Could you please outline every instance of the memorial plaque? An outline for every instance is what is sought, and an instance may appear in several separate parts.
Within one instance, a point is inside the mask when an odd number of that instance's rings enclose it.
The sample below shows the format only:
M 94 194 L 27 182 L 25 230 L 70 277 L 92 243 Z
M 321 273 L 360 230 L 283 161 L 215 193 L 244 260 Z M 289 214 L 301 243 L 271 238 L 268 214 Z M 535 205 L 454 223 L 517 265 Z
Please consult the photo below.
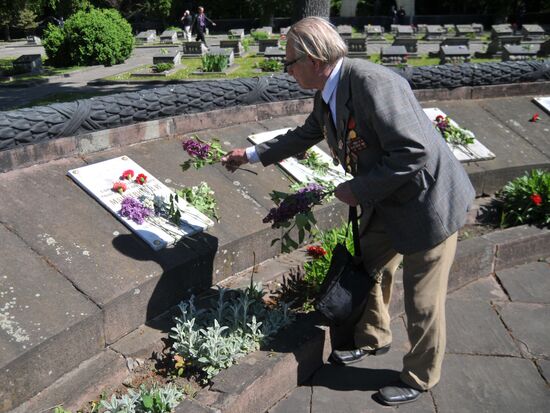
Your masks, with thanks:
M 446 31 L 447 34 L 452 34 L 456 33 L 456 28 L 454 24 L 444 24 L 443 26 Z
M 476 32 L 472 26 L 467 24 L 465 25 L 456 25 L 456 35 L 459 36 L 466 36 L 471 35 L 475 36 Z
M 412 26 L 406 25 L 397 25 L 396 32 L 396 36 L 404 38 L 410 38 L 414 37 L 414 31 Z
M 525 40 L 544 40 L 546 37 L 545 30 L 540 25 L 534 24 L 524 24 L 522 27 L 521 33 L 523 36 Z
M 478 23 L 474 23 L 473 22 L 472 27 L 477 35 L 482 35 L 484 31 L 484 27 L 483 24 Z
M 152 43 L 156 42 L 157 38 L 156 37 L 156 31 L 154 30 L 148 30 L 146 31 L 140 32 L 136 37 L 136 42 L 141 43 Z
M 511 45 L 507 44 L 503 46 L 502 57 L 502 61 L 512 61 L 531 60 L 536 58 L 538 53 L 539 49 L 538 45 L 525 44 L 517 45 Z
M 220 40 L 220 48 L 229 48 L 233 50 L 234 54 L 235 57 L 239 57 L 244 54 L 244 49 L 240 40 Z
M 441 40 L 446 33 L 446 30 L 440 25 L 427 25 L 426 29 L 426 33 L 424 37 L 425 40 Z
M 157 251 L 178 242 L 182 237 L 189 236 L 202 231 L 215 224 L 208 217 L 180 198 L 178 204 L 181 214 L 181 218 L 178 225 L 167 219 L 153 214 L 145 219 L 141 224 L 120 215 L 123 198 L 131 197 L 145 202 L 162 199 L 167 200 L 173 194 L 171 190 L 139 165 L 126 156 L 119 157 L 68 171 L 68 175 L 90 195 L 153 249 Z M 121 180 L 122 173 L 128 170 L 133 170 L 135 179 L 139 173 L 147 176 L 146 184 L 141 185 L 131 180 Z M 112 190 L 115 182 L 122 182 L 126 184 L 127 190 L 121 194 Z
M 351 26 L 349 25 L 338 25 L 336 28 L 339 35 L 343 38 L 347 38 L 352 36 L 353 31 Z
M 365 25 L 364 28 L 364 33 L 367 38 L 367 39 L 371 40 L 372 39 L 382 39 L 383 37 L 384 30 L 382 26 L 378 25 Z
M 496 38 L 502 36 L 510 36 L 514 35 L 512 27 L 510 24 L 501 24 L 499 25 L 495 25 L 491 26 L 491 38 Z
M 470 49 L 466 46 L 440 46 L 440 64 L 458 64 L 465 63 L 470 61 Z
M 309 150 L 314 151 L 320 160 L 328 164 L 328 172 L 324 175 L 320 175 L 315 171 L 299 162 L 294 156 L 280 161 L 279 165 L 298 182 L 306 184 L 315 182 L 320 179 L 331 182 L 336 185 L 345 181 L 354 178 L 350 175 L 345 173 L 341 166 L 334 166 L 332 158 L 317 146 L 313 146 Z M 247 137 L 254 145 L 265 142 L 275 137 L 285 133 L 292 128 L 286 128 L 250 135 Z
M 344 40 L 348 48 L 348 55 L 351 57 L 358 57 L 367 58 L 367 47 L 366 38 L 345 38 Z
M 165 63 L 169 63 L 173 64 L 177 66 L 181 64 L 181 53 L 178 49 L 178 51 L 171 51 L 167 53 L 161 54 L 163 53 L 157 54 L 156 53 L 153 57 L 153 64 Z
M 441 43 L 441 46 L 462 46 L 469 47 L 469 45 L 470 39 L 466 37 L 445 37 Z
M 259 49 L 259 53 L 264 53 L 267 47 L 279 47 L 279 39 L 259 39 L 258 42 Z
M 290 26 L 286 27 L 281 27 L 280 30 L 280 34 L 281 36 L 285 36 L 285 38 L 287 34 L 290 29 Z
M 41 45 L 41 39 L 37 36 L 30 35 L 32 36 L 26 36 L 27 45 L 37 46 Z
M 245 29 L 230 29 L 229 31 L 229 35 L 231 39 L 240 39 L 240 40 L 244 39 L 245 35 Z
M 486 55 L 493 56 L 500 56 L 503 51 L 504 45 L 508 44 L 512 44 L 519 45 L 522 39 L 522 36 L 517 36 L 511 35 L 509 36 L 499 36 L 492 39 L 487 48 Z
M 14 68 L 17 73 L 23 73 L 38 74 L 42 72 L 42 62 L 40 54 L 30 54 L 28 55 L 23 55 L 14 60 L 12 64 Z
M 417 24 L 417 33 L 422 34 L 426 34 L 427 32 L 428 25 L 426 24 Z
M 380 53 L 381 59 L 382 64 L 387 65 L 397 65 L 406 64 L 408 57 L 408 53 L 405 46 L 390 46 L 382 48 Z
M 176 43 L 178 39 L 176 31 L 165 31 L 160 35 L 160 39 L 161 43 L 172 43 L 170 44 Z
M 416 54 L 417 52 L 417 39 L 412 37 L 411 38 L 403 37 L 398 37 L 393 40 L 392 46 L 402 46 L 406 49 L 408 54 Z
M 467 130 L 465 131 L 474 139 L 474 143 L 465 146 L 449 144 L 448 145 L 457 159 L 461 162 L 466 162 L 486 160 L 494 159 L 495 155 L 475 138 L 475 136 L 471 131 Z M 435 128 L 435 118 L 440 115 L 447 118 L 447 115 L 437 107 L 423 109 L 429 119 L 433 122 Z M 451 117 L 450 123 L 456 127 L 460 127 Z
M 189 42 L 184 42 L 183 45 L 183 57 L 200 57 L 206 53 L 207 49 L 205 45 L 201 42 L 193 41 Z
M 550 116 L 550 96 L 543 96 L 541 97 L 537 97 L 533 99 L 535 103 L 545 110 Z
M 264 57 L 267 59 L 276 59 L 280 61 L 284 61 L 286 55 L 284 50 L 278 47 L 267 47 L 264 53 Z

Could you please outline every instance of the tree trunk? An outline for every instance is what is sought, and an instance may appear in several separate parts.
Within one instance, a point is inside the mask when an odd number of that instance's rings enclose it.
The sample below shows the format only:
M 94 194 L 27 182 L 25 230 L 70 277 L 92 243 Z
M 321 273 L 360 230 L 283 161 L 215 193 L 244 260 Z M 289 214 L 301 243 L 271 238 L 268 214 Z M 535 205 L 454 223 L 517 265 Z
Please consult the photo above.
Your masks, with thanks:
M 293 22 L 297 22 L 305 17 L 315 16 L 322 17 L 328 20 L 330 15 L 330 0 L 295 0 Z
M 356 15 L 356 11 L 358 0 L 342 0 L 340 10 L 340 16 L 343 17 L 355 17 Z
M 4 39 L 5 41 L 9 41 L 11 40 L 10 29 L 9 24 L 5 24 L 4 27 Z

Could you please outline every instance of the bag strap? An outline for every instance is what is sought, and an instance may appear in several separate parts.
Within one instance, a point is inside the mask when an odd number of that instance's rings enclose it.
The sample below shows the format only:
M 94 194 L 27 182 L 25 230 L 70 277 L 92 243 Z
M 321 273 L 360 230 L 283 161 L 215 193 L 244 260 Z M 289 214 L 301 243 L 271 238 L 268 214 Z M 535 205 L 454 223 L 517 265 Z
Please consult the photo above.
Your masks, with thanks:
M 359 235 L 358 217 L 357 212 L 357 207 L 350 206 L 349 208 L 348 225 L 346 229 L 346 239 L 347 239 L 349 227 L 351 223 L 354 248 L 354 256 L 359 257 L 361 256 L 360 242 Z

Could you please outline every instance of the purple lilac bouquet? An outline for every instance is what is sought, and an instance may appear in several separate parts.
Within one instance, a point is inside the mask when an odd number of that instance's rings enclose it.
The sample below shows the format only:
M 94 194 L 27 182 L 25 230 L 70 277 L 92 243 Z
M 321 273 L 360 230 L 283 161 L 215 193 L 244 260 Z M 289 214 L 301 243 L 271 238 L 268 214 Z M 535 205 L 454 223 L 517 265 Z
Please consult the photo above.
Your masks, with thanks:
M 221 147 L 219 141 L 215 139 L 211 142 L 205 142 L 195 136 L 194 139 L 189 139 L 182 142 L 182 147 L 191 158 L 180 165 L 184 172 L 192 166 L 196 169 L 199 169 L 206 165 L 213 164 L 219 162 L 226 153 Z
M 436 127 L 439 131 L 445 140 L 447 142 L 453 145 L 459 145 L 466 146 L 474 143 L 473 133 L 469 131 L 453 125 L 449 117 L 445 117 L 441 115 L 437 115 L 434 121 Z
M 327 191 L 326 187 L 315 183 L 311 183 L 292 194 L 274 191 L 270 194 L 273 201 L 277 204 L 277 208 L 272 208 L 268 214 L 263 220 L 264 223 L 272 223 L 272 228 L 286 228 L 281 238 L 275 239 L 272 244 L 280 240 L 282 244 L 282 252 L 288 252 L 298 247 L 305 239 L 306 232 L 311 235 L 312 228 L 316 223 L 312 210 L 313 206 L 321 204 L 324 198 L 331 194 L 332 191 Z M 295 226 L 298 230 L 298 243 L 290 237 L 290 232 Z
M 136 223 L 141 225 L 145 220 L 147 218 L 154 214 L 153 210 L 143 205 L 138 199 L 131 197 L 125 197 L 122 201 L 121 206 L 120 215 L 126 218 L 130 219 Z

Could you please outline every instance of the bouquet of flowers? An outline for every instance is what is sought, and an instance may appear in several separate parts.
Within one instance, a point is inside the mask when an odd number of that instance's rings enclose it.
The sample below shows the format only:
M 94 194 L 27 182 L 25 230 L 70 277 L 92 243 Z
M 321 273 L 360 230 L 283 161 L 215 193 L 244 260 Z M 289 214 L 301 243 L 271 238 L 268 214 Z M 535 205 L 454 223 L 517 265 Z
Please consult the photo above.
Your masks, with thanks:
M 472 132 L 461 128 L 456 126 L 451 123 L 451 119 L 447 116 L 438 115 L 435 119 L 435 125 L 442 135 L 445 141 L 453 145 L 459 145 L 466 146 L 474 143 L 474 138 Z
M 180 165 L 183 171 L 188 170 L 192 165 L 195 169 L 199 169 L 207 165 L 211 165 L 220 162 L 221 158 L 228 153 L 222 149 L 219 141 L 215 139 L 211 142 L 206 142 L 195 136 L 194 139 L 189 139 L 182 142 L 183 149 L 186 151 L 191 158 Z
M 198 186 L 194 186 L 182 189 L 177 191 L 177 194 L 195 207 L 196 209 L 219 222 L 219 216 L 216 205 L 216 201 L 214 197 L 214 191 L 210 188 L 206 182 L 201 182 Z
M 325 198 L 333 193 L 325 187 L 315 183 L 311 183 L 306 186 L 291 194 L 278 191 L 273 191 L 270 195 L 277 207 L 271 209 L 267 216 L 263 220 L 264 223 L 272 223 L 272 228 L 286 228 L 281 238 L 277 238 L 272 241 L 272 246 L 276 241 L 281 241 L 283 252 L 289 252 L 293 249 L 297 248 L 305 239 L 306 233 L 311 237 L 312 227 L 317 224 L 312 211 L 313 206 L 320 205 Z M 298 241 L 293 240 L 290 235 L 290 232 L 295 226 L 298 231 Z

